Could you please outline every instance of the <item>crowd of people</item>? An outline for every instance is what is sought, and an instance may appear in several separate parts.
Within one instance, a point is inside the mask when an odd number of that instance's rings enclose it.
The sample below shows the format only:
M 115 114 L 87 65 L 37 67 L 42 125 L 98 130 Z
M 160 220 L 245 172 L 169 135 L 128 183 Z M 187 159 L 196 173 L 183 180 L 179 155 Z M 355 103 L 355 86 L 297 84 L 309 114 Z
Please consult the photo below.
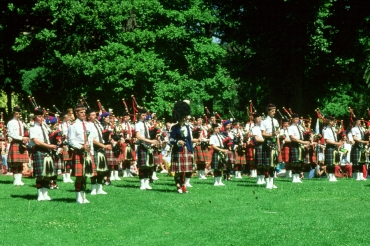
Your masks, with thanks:
M 241 179 L 243 174 L 256 179 L 256 184 L 263 185 L 268 189 L 278 189 L 274 181 L 279 163 L 285 163 L 285 176 L 292 179 L 292 183 L 302 183 L 302 178 L 326 176 L 330 182 L 336 182 L 338 177 L 353 177 L 357 180 L 366 180 L 367 170 L 369 137 L 363 126 L 361 119 L 352 118 L 353 125 L 346 130 L 336 127 L 336 121 L 332 116 L 321 117 L 324 125 L 321 133 L 311 129 L 311 122 L 303 120 L 296 114 L 290 114 L 288 118 L 283 116 L 280 122 L 275 118 L 276 107 L 273 103 L 266 106 L 266 115 L 251 111 L 247 124 L 241 124 L 237 119 L 216 120 L 216 115 L 209 112 L 205 115 L 191 116 L 190 102 L 186 100 L 174 103 L 171 122 L 159 122 L 157 116 L 143 107 L 138 107 L 132 115 L 126 109 L 122 117 L 117 117 L 111 112 L 101 109 L 95 110 L 82 103 L 71 109 L 58 114 L 36 107 L 26 120 L 21 120 L 21 109 L 17 106 L 13 109 L 12 118 L 5 127 L 4 121 L 0 122 L 1 134 L 2 174 L 12 173 L 14 180 L 13 185 L 21 186 L 25 163 L 29 163 L 36 183 L 38 201 L 51 200 L 48 189 L 58 189 L 57 178 L 61 173 L 64 183 L 74 183 L 77 204 L 90 203 L 86 196 L 88 177 L 91 184 L 90 195 L 106 195 L 105 186 L 123 178 L 138 176 L 141 190 L 151 190 L 154 180 L 158 179 L 156 172 L 168 173 L 174 177 L 174 188 L 179 194 L 188 193 L 192 176 L 196 176 L 201 180 L 213 175 L 215 186 L 222 186 L 232 178 Z

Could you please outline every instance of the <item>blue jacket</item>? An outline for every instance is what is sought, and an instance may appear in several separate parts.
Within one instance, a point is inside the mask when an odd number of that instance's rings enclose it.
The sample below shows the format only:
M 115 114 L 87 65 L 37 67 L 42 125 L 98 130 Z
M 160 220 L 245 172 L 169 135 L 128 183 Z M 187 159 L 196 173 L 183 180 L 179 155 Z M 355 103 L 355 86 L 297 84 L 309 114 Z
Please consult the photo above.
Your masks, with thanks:
M 185 141 L 185 145 L 187 148 L 189 152 L 193 153 L 193 146 L 191 140 L 191 135 L 192 133 L 189 126 L 187 125 L 185 125 L 187 130 L 187 136 L 186 138 L 182 136 L 181 132 L 181 128 L 180 124 L 176 124 L 171 127 L 170 138 L 170 144 L 173 146 L 172 151 L 178 151 L 176 152 L 182 151 L 182 146 L 178 146 L 177 143 L 180 139 L 181 140 Z

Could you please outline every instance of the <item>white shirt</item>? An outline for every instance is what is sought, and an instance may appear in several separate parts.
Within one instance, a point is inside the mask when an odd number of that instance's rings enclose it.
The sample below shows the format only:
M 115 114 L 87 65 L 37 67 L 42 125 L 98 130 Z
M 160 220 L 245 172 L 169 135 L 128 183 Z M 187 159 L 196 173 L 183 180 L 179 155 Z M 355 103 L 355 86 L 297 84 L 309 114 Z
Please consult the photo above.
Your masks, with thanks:
M 123 130 L 127 132 L 127 137 L 130 138 L 132 137 L 132 130 L 134 129 L 134 125 L 133 127 L 129 122 L 124 122 L 121 124 L 122 130 Z
M 252 136 L 257 136 L 262 139 L 263 138 L 260 126 L 259 125 L 255 125 L 252 129 Z
M 8 137 L 10 137 L 15 140 L 22 140 L 22 138 L 24 135 L 24 129 L 23 124 L 22 122 L 17 120 L 14 118 L 8 122 L 7 127 L 7 133 Z M 20 136 L 19 127 L 19 123 L 20 125 L 21 130 L 21 134 Z
M 29 131 L 30 137 L 30 146 L 35 146 L 34 138 L 35 140 L 35 138 L 44 143 L 50 144 L 50 142 L 47 129 L 42 125 L 44 124 L 40 125 L 39 123 L 35 122 L 34 126 L 30 127 Z M 44 135 L 45 133 L 45 137 Z
M 303 140 L 303 131 L 301 127 L 296 124 L 292 124 L 292 125 L 288 127 L 288 130 L 289 136 L 293 136 L 296 139 Z
M 364 129 L 361 128 L 363 127 L 356 126 L 351 129 L 351 134 L 352 136 L 356 136 L 357 140 L 362 140 L 362 139 L 364 135 L 364 131 L 365 133 Z
M 81 149 L 83 145 L 85 142 L 83 123 L 80 119 L 76 119 L 75 123 L 69 126 L 68 133 L 68 137 L 69 145 L 70 145 L 75 148 L 80 149 Z M 87 141 L 90 147 L 90 154 L 94 155 L 93 144 L 93 137 L 91 133 L 91 124 L 87 124 L 87 122 L 84 122 L 86 127 Z
M 285 135 L 285 139 L 283 140 L 287 140 L 290 141 L 290 135 L 288 131 L 289 128 L 282 128 L 279 133 L 279 137 L 281 137 Z
M 150 138 L 149 133 L 149 128 L 147 123 L 142 121 L 139 121 L 139 122 L 135 124 L 135 131 L 140 133 L 140 135 L 148 139 Z M 145 135 L 145 134 L 145 129 L 146 127 L 147 135 Z
M 60 130 L 62 134 L 62 135 L 67 136 L 68 134 L 68 129 L 70 124 L 67 122 L 62 122 L 60 125 Z
M 337 137 L 336 139 L 334 128 L 333 130 L 332 128 L 328 126 L 324 128 L 323 127 L 322 134 L 325 140 L 330 140 L 335 142 L 337 141 Z
M 215 135 L 217 134 L 213 134 L 210 138 L 209 144 L 220 148 L 223 148 L 223 144 L 222 142 L 223 138 L 224 137 L 219 134 Z
M 272 118 L 269 116 L 267 116 L 262 122 L 260 127 L 261 131 L 263 131 L 267 134 L 271 134 L 273 132 L 272 125 L 272 119 L 274 124 L 275 130 L 273 131 L 277 131 L 276 129 L 279 129 L 279 125 L 278 121 L 274 118 Z
M 95 124 L 92 122 L 88 122 L 85 124 L 87 124 L 90 129 L 91 129 L 90 134 L 93 140 L 95 140 L 101 143 L 104 143 L 102 136 L 102 133 L 100 128 L 97 124 L 95 128 Z M 98 129 L 100 132 L 100 137 L 99 138 L 99 134 Z M 100 138 L 101 136 L 101 140 L 103 141 L 100 141 Z

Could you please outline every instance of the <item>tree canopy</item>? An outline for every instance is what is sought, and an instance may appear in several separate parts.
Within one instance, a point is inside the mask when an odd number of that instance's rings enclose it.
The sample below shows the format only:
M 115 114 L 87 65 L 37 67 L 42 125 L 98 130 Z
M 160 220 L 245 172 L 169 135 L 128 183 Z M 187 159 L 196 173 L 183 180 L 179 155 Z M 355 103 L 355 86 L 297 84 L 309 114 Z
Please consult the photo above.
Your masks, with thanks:
M 34 95 L 39 104 L 50 108 L 54 104 L 61 108 L 73 107 L 81 93 L 87 95 L 89 103 L 94 106 L 97 98 L 107 107 L 113 108 L 118 115 L 124 110 L 120 99 L 135 95 L 139 103 L 162 115 L 170 115 L 170 106 L 177 100 L 189 99 L 192 104 L 192 114 L 203 114 L 205 106 L 229 118 L 229 110 L 239 117 L 245 119 L 248 100 L 252 100 L 260 111 L 271 101 L 280 107 L 284 106 L 303 115 L 313 115 L 317 106 L 325 113 L 340 117 L 348 116 L 348 105 L 365 115 L 369 97 L 366 92 L 370 80 L 369 51 L 370 5 L 358 0 L 252 0 L 248 1 L 230 0 L 136 0 L 127 1 L 115 0 L 32 0 L 28 1 L 8 0 L 0 3 L 0 54 L 2 61 L 0 72 L 3 90 L 9 95 L 13 92 L 17 92 L 25 105 L 26 95 Z

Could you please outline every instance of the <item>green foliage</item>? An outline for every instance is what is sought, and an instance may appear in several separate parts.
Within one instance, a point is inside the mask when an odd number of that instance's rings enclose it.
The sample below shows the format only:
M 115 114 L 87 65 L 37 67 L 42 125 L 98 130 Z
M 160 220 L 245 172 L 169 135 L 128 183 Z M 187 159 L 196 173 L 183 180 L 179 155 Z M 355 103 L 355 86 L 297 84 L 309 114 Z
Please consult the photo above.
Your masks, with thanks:
M 197 105 L 204 104 L 206 100 L 215 100 L 230 99 L 237 93 L 229 88 L 235 83 L 222 64 L 227 52 L 212 40 L 205 31 L 205 26 L 218 21 L 207 4 L 201 0 L 176 4 L 172 1 L 100 1 L 45 1 L 39 0 L 32 8 L 32 14 L 41 17 L 47 16 L 46 20 L 34 27 L 31 35 L 22 35 L 16 39 L 13 49 L 20 53 L 28 51 L 37 52 L 39 47 L 43 47 L 41 57 L 36 57 L 38 66 L 22 70 L 21 82 L 23 89 L 30 93 L 47 87 L 50 92 L 57 87 L 61 95 L 67 95 L 67 104 L 72 101 L 78 90 L 94 97 L 102 93 L 109 93 L 100 100 L 112 107 L 118 107 L 120 99 L 135 94 L 141 103 L 160 114 L 170 111 L 168 105 L 179 99 L 189 99 Z M 68 80 L 68 87 L 60 87 L 64 82 L 60 79 Z M 38 80 L 41 75 L 45 80 Z M 43 103 L 50 103 L 43 99 Z
M 45 0 L 9 1 L 0 4 L 0 53 L 5 65 L 0 87 L 9 93 L 15 91 L 34 95 L 43 106 L 49 107 L 56 102 L 50 101 L 49 95 L 64 108 L 72 106 L 81 92 L 88 94 L 90 103 L 98 99 L 119 113 L 122 109 L 121 98 L 128 98 L 133 94 L 138 98 L 138 102 L 159 114 L 170 115 L 170 106 L 177 100 L 191 99 L 193 114 L 203 114 L 204 105 L 226 116 L 231 108 L 237 117 L 244 118 L 246 105 L 252 99 L 259 112 L 267 103 L 274 102 L 279 107 L 286 106 L 303 115 L 312 114 L 315 108 L 320 107 L 324 111 L 344 116 L 353 96 L 357 102 L 353 107 L 362 112 L 368 99 L 366 92 L 370 79 L 369 59 L 370 43 L 368 35 L 370 24 L 370 5 L 361 6 L 349 1 L 319 0 L 306 1 L 300 0 L 273 1 L 269 0 L 247 1 L 231 0 L 227 1 L 217 0 L 139 0 L 131 1 L 111 0 L 103 1 Z M 347 84 L 353 85 L 349 91 Z

